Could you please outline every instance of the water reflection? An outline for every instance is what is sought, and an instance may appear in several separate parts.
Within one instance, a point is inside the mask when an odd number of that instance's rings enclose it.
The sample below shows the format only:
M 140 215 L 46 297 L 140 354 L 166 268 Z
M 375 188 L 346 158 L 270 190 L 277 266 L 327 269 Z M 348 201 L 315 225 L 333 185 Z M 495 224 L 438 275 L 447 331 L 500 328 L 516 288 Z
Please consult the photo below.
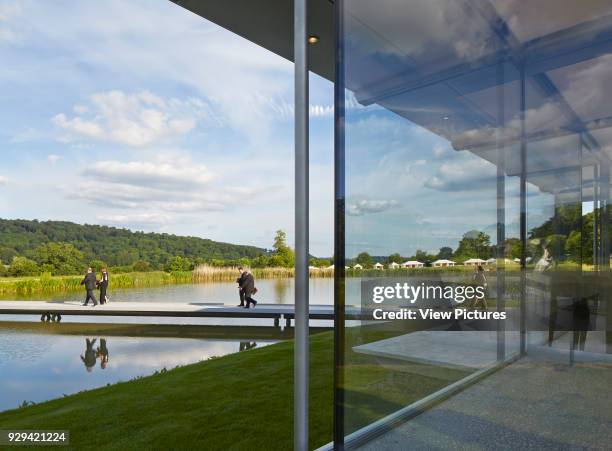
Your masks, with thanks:
M 111 336 L 98 334 L 94 336 L 87 334 L 69 335 L 43 334 L 25 330 L 1 328 L 0 333 L 0 411 L 18 407 L 25 401 L 38 403 L 47 400 L 151 374 L 163 369 L 168 369 L 267 345 L 276 342 L 274 338 L 253 340 L 248 338 L 216 339 L 133 336 Z M 112 365 L 109 358 L 111 348 L 113 352 Z M 163 333 L 170 333 L 162 328 Z
M 290 287 L 289 280 L 287 279 L 276 279 L 273 281 L 273 285 L 275 296 L 274 303 L 286 303 L 284 300 L 288 298 L 287 293 Z
M 257 346 L 257 344 L 256 342 L 246 341 L 241 341 L 240 344 L 239 348 L 239 352 L 245 351 L 253 348 Z
M 189 303 L 195 302 L 220 303 L 234 307 L 239 299 L 236 281 L 215 282 L 195 284 L 173 285 L 155 287 L 118 289 L 113 289 L 113 302 L 166 302 Z M 256 284 L 258 289 L 258 298 L 262 303 L 293 304 L 294 300 L 294 279 L 290 278 L 282 279 L 258 279 Z M 317 278 L 309 280 L 311 304 L 333 305 L 333 278 Z M 48 293 L 46 294 L 37 293 L 22 296 L 8 295 L 0 296 L 4 299 L 26 299 L 68 301 L 74 302 L 82 301 L 80 292 Z
M 96 339 L 91 340 L 88 338 L 86 338 L 86 349 L 84 354 L 79 355 L 86 368 L 87 372 L 91 372 L 96 363 L 96 353 L 93 348 L 96 342 Z

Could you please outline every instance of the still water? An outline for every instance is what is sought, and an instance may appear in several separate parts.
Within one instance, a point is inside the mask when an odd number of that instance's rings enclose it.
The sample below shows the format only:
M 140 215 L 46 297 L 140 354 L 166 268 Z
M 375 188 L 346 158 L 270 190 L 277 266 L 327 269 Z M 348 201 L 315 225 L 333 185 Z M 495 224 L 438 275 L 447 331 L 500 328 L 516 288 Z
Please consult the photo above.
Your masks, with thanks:
M 239 301 L 237 285 L 235 282 L 216 282 L 196 284 L 172 285 L 150 288 L 112 289 L 112 279 L 109 289 L 109 296 L 113 302 L 129 301 L 164 302 L 170 302 L 189 303 L 193 302 L 222 303 L 228 305 L 237 305 Z M 254 297 L 261 303 L 284 304 L 293 304 L 294 298 L 294 279 L 257 279 L 256 284 L 258 292 Z M 333 305 L 333 278 L 312 278 L 309 283 L 310 291 L 310 304 Z M 49 295 L 45 297 L 37 296 L 31 297 L 38 299 L 70 301 L 82 301 L 84 297 L 82 292 L 65 293 Z
M 170 369 L 174 367 L 263 346 L 278 341 L 272 338 L 263 340 L 246 337 L 228 339 L 184 338 L 178 332 L 175 338 L 150 336 L 110 336 L 100 333 L 72 331 L 70 335 L 64 334 L 61 328 L 69 323 L 84 323 L 92 321 L 92 317 L 65 317 L 53 333 L 42 333 L 22 322 L 29 320 L 38 323 L 38 318 L 0 315 L 0 411 L 15 408 L 24 402 L 39 402 L 114 383 L 152 374 L 165 368 Z M 179 285 L 142 289 L 108 289 L 112 302 L 202 302 L 235 305 L 239 302 L 236 284 L 229 281 L 188 285 Z M 263 303 L 293 304 L 294 279 L 257 280 L 258 293 L 256 299 Z M 103 317 L 95 320 L 100 323 L 142 323 L 169 324 L 219 325 L 229 327 L 238 324 L 236 320 L 216 318 L 191 319 L 155 318 L 148 319 Z M 333 279 L 310 279 L 310 304 L 333 304 Z M 50 296 L 46 299 L 70 301 L 81 300 L 82 292 Z M 269 320 L 263 324 L 248 324 L 270 326 Z
M 141 376 L 149 375 L 157 371 L 225 355 L 256 347 L 264 346 L 275 341 L 190 339 L 180 338 L 133 337 L 79 335 L 53 335 L 32 333 L 0 322 L 0 411 L 15 408 L 25 402 L 39 402 Z

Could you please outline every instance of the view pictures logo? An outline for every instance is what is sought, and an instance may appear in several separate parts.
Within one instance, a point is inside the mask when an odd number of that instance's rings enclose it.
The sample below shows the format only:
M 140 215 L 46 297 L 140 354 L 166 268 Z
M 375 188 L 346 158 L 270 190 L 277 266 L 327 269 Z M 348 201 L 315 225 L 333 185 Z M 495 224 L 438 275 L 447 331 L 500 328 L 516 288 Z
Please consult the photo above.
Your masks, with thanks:
M 393 285 L 381 285 L 373 286 L 372 291 L 372 302 L 379 304 L 387 300 L 404 300 L 414 305 L 419 300 L 442 300 L 453 301 L 458 304 L 468 301 L 480 298 L 484 298 L 486 294 L 484 286 L 460 285 L 449 285 L 445 286 L 437 285 L 430 285 L 422 282 L 418 285 L 412 285 L 407 282 L 397 282 Z
M 361 283 L 361 291 L 362 311 L 373 320 L 428 320 L 442 321 L 447 323 L 460 321 L 491 320 L 501 320 L 506 319 L 506 311 L 486 311 L 487 286 L 478 283 L 468 284 L 464 283 L 465 276 L 457 275 L 448 280 L 430 280 L 414 277 L 401 278 L 395 277 L 382 277 L 362 278 Z M 492 323 L 483 323 L 478 325 L 479 330 L 493 330 L 496 326 Z M 479 305 L 483 310 L 478 310 Z

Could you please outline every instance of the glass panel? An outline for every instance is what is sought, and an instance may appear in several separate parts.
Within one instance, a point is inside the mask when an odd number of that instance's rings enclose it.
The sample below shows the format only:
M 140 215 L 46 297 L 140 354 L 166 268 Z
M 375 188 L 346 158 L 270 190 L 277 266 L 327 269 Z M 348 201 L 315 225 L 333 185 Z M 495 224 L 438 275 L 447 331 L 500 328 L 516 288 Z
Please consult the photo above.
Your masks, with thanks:
M 364 0 L 344 0 L 341 9 L 342 78 L 344 82 L 345 224 L 346 279 L 344 341 L 338 354 L 344 434 L 349 445 L 390 450 L 409 443 L 412 448 L 461 448 L 477 444 L 486 448 L 515 443 L 534 447 L 605 446 L 612 417 L 600 394 L 610 391 L 610 301 L 609 180 L 612 136 L 609 87 L 612 76 L 612 5 L 608 2 L 538 2 L 538 14 L 530 3 L 515 1 L 385 0 L 374 3 Z M 368 443 L 386 423 L 397 417 L 408 421 Z M 477 439 L 464 433 L 469 430 L 482 431 Z

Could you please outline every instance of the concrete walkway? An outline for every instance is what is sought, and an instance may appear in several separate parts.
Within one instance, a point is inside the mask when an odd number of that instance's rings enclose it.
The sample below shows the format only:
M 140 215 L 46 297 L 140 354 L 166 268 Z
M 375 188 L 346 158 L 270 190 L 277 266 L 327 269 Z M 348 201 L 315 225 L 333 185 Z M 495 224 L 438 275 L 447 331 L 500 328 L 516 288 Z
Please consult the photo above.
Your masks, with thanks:
M 612 385 L 612 363 L 577 363 L 572 366 L 559 360 L 559 349 L 538 346 L 534 353 L 505 368 L 360 448 L 373 451 L 392 450 L 560 450 L 612 449 L 612 404 L 610 400 Z M 576 350 L 577 357 L 583 353 Z
M 12 301 L 0 301 L 0 314 L 15 315 L 42 315 L 48 313 L 52 315 L 103 316 L 161 317 L 212 317 L 235 318 L 272 318 L 277 322 L 281 319 L 289 321 L 295 317 L 295 310 L 294 305 L 282 304 L 258 304 L 256 308 L 247 309 L 239 307 L 226 306 L 220 303 L 216 304 L 200 302 L 185 303 L 173 302 L 112 302 L 107 304 L 95 306 L 83 306 L 77 302 Z M 310 319 L 320 319 L 329 320 L 334 318 L 333 306 L 323 305 L 312 305 L 309 311 Z

